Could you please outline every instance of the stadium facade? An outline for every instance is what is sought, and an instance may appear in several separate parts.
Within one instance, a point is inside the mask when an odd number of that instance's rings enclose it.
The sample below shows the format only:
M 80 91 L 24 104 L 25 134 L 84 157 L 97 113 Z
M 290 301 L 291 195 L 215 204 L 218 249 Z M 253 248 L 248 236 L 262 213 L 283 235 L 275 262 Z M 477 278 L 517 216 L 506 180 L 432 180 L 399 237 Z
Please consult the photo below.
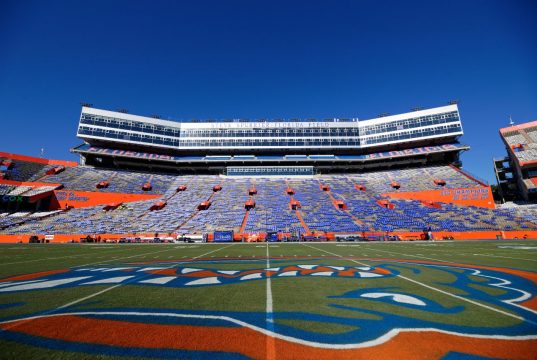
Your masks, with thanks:
M 502 140 L 506 147 L 507 156 L 502 158 L 495 159 L 494 164 L 495 172 L 498 185 L 498 191 L 503 200 L 517 200 L 522 201 L 537 202 L 537 121 L 533 121 L 500 129 L 500 135 Z
M 150 237 L 174 238 L 178 236 L 203 237 L 213 241 L 252 240 L 379 238 L 420 239 L 428 232 L 439 238 L 492 238 L 537 237 L 536 209 L 526 207 L 511 209 L 496 208 L 490 186 L 461 168 L 459 155 L 470 148 L 458 141 L 463 131 L 457 104 L 366 120 L 351 119 L 303 120 L 195 120 L 178 122 L 86 107 L 82 107 L 77 136 L 85 142 L 71 150 L 80 156 L 80 164 L 0 153 L 0 241 L 26 241 L 32 234 L 55 241 L 76 240 L 88 236 L 112 239 Z
M 298 120 L 247 120 L 235 119 L 220 121 L 194 121 L 176 122 L 86 107 L 82 109 L 77 135 L 86 143 L 72 150 L 81 154 L 82 163 L 97 166 L 144 168 L 149 165 L 153 169 L 174 170 L 179 172 L 202 171 L 253 175 L 253 168 L 239 168 L 244 165 L 255 166 L 260 174 L 277 174 L 281 170 L 306 174 L 354 169 L 374 168 L 393 165 L 389 162 L 394 159 L 408 163 L 441 162 L 457 163 L 459 151 L 469 149 L 456 141 L 463 133 L 457 104 L 442 107 L 360 121 L 356 119 Z M 290 168 L 284 169 L 287 164 Z

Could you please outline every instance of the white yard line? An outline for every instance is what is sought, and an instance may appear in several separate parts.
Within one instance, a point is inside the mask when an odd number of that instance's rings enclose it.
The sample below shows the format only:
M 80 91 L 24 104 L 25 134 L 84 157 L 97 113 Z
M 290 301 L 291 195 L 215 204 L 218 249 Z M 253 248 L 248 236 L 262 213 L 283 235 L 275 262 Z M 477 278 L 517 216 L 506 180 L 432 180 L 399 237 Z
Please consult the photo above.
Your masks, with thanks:
M 468 299 L 451 293 L 412 279 L 402 275 L 395 275 L 398 277 L 407 281 L 417 284 L 421 286 L 429 289 L 452 297 L 478 306 L 487 309 L 507 316 L 518 320 L 527 321 L 526 319 L 517 315 L 483 304 L 479 302 Z M 308 245 L 304 244 L 303 245 L 341 258 L 345 260 L 350 261 L 361 265 L 370 266 L 360 262 L 353 259 L 345 258 L 344 256 L 321 249 Z M 400 255 L 405 255 L 404 253 Z M 441 262 L 446 262 L 445 260 Z
M 486 254 L 471 254 L 474 256 L 481 256 L 497 258 L 513 259 L 526 261 L 537 262 L 537 259 L 531 259 L 523 258 L 511 257 L 494 255 Z
M 267 242 L 266 245 L 266 307 L 266 323 L 268 330 L 272 333 L 274 333 L 273 303 L 273 298 L 272 291 L 270 274 L 268 269 L 271 268 L 270 264 L 269 247 Z M 276 357 L 275 342 L 275 338 L 271 336 L 266 336 L 266 360 L 274 360 Z
M 451 261 L 446 260 L 442 260 L 428 257 L 421 255 L 420 257 L 419 255 L 407 254 L 391 251 L 387 250 L 375 249 L 376 250 L 384 253 L 388 253 L 392 254 L 408 256 L 413 257 L 430 260 L 441 262 L 443 262 L 450 263 Z M 367 250 L 372 250 L 371 248 L 367 248 Z M 364 249 L 366 249 L 365 246 Z
M 11 265 L 27 263 L 31 262 L 48 260 L 61 259 L 77 257 L 86 256 L 91 255 L 87 253 L 83 253 L 85 254 L 81 254 L 75 255 L 77 254 L 63 256 L 59 257 L 53 257 L 36 259 L 23 261 L 14 262 L 6 263 L 0 263 L 0 266 L 5 265 Z M 111 252 L 116 252 L 114 251 L 113 251 Z
M 271 279 L 269 275 L 269 271 L 267 270 L 266 273 L 266 304 L 267 322 L 269 322 L 269 319 L 272 320 L 273 306 L 273 301 L 271 283 Z M 269 248 L 267 243 L 266 252 L 266 269 L 271 269 L 270 263 L 269 252 Z
M 102 261 L 93 262 L 80 265 L 73 266 L 72 268 L 82 267 L 91 265 L 95 265 L 109 262 L 118 260 L 122 260 L 131 258 L 136 257 L 140 257 L 144 258 L 148 255 L 169 251 L 174 249 L 170 247 L 166 248 L 167 249 L 146 253 L 136 254 L 134 255 L 106 260 Z

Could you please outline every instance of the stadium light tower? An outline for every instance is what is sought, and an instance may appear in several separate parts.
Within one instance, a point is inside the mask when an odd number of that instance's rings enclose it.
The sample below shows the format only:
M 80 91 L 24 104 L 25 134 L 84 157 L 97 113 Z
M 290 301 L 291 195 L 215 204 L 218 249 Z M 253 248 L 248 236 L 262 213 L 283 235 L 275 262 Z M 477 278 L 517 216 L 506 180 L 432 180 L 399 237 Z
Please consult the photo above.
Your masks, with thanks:
M 81 100 L 80 105 L 83 107 L 91 107 L 89 108 L 93 107 L 93 104 L 82 101 Z
M 460 102 L 456 99 L 454 100 L 452 100 L 448 101 L 448 105 L 455 105 L 459 103 Z
M 510 126 L 512 126 L 516 123 L 512 120 L 512 116 L 510 114 L 509 118 L 509 122 Z

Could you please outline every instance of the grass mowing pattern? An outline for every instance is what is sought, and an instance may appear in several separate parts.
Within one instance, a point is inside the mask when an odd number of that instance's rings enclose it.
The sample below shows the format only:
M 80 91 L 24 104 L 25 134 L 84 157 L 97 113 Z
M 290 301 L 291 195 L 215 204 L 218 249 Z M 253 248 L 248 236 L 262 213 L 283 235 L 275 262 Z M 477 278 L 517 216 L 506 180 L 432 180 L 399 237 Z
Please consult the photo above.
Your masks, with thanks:
M 535 305 L 537 266 L 537 243 L 529 241 L 441 242 L 422 243 L 275 243 L 268 246 L 271 268 L 279 268 L 279 272 L 266 271 L 267 249 L 266 244 L 83 245 L 6 245 L 0 247 L 0 279 L 44 271 L 71 269 L 66 273 L 46 277 L 73 276 L 77 269 L 99 269 L 132 266 L 137 268 L 157 267 L 205 269 L 207 274 L 219 271 L 240 271 L 254 278 L 244 280 L 235 277 L 232 283 L 188 287 L 171 282 L 161 286 L 150 286 L 139 281 L 149 278 L 158 278 L 164 274 L 123 272 L 135 279 L 61 311 L 63 312 L 91 312 L 92 324 L 127 324 L 123 333 L 111 333 L 114 338 L 127 337 L 128 330 L 144 324 L 150 329 L 158 329 L 200 331 L 198 339 L 190 339 L 176 349 L 143 347 L 133 334 L 120 347 L 116 342 L 94 338 L 98 328 L 85 328 L 86 338 L 64 339 L 62 334 L 44 333 L 33 324 L 52 322 L 54 318 L 31 321 L 25 324 L 4 324 L 0 336 L 2 354 L 23 358 L 49 357 L 66 358 L 148 357 L 233 357 L 283 358 L 297 356 L 317 356 L 314 343 L 335 348 L 321 357 L 356 357 L 336 348 L 377 340 L 394 328 L 432 328 L 451 333 L 461 333 L 492 338 L 496 335 L 525 336 L 537 334 L 535 314 L 526 309 Z M 5 320 L 58 312 L 57 308 L 99 292 L 112 285 L 76 285 L 29 291 L 0 292 L 0 320 Z M 427 336 L 422 333 L 412 348 L 405 350 L 404 344 L 380 353 L 392 356 L 399 351 L 421 358 L 431 355 L 432 346 L 440 347 L 440 356 L 453 351 L 484 356 L 499 356 L 493 346 L 469 344 L 453 341 L 441 344 L 419 341 Z M 203 318 L 221 316 L 232 318 L 263 331 L 294 339 L 290 344 L 277 340 L 273 355 L 263 342 L 255 353 L 243 348 L 244 339 L 266 337 L 265 333 L 250 334 L 247 329 L 227 321 Z M 390 273 L 394 276 L 363 278 L 343 276 L 349 269 L 366 266 Z M 267 325 L 266 277 L 270 275 L 273 304 L 273 324 Z M 198 318 L 132 317 L 128 312 L 174 313 Z M 535 340 L 517 341 L 518 356 L 531 358 L 535 353 L 525 349 L 535 345 Z M 520 317 L 521 320 L 428 288 L 423 285 Z M 515 305 L 506 302 L 521 295 L 518 290 L 524 290 L 531 297 Z M 402 295 L 416 303 L 397 302 L 393 294 Z M 232 336 L 236 332 L 239 337 L 215 341 L 214 336 Z M 511 285 L 498 286 L 498 277 L 510 281 Z M 199 274 L 191 273 L 192 279 L 205 279 Z M 297 350 L 294 346 L 297 342 L 308 345 Z M 413 279 L 416 283 L 403 281 L 402 277 Z M 116 314 L 99 315 L 103 310 Z M 183 281 L 188 274 L 177 274 Z M 449 264 L 467 264 L 463 268 Z M 507 273 L 501 269 L 517 269 Z M 436 342 L 443 337 L 436 333 Z

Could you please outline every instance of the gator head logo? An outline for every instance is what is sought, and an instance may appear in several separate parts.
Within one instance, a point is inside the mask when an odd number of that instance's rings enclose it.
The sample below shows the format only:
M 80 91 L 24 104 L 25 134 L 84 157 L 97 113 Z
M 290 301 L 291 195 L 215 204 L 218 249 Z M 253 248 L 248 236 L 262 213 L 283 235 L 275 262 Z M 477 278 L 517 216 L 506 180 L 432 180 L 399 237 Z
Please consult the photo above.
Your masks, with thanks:
M 299 358 L 298 350 L 319 352 L 319 357 L 339 358 L 341 353 L 350 358 L 365 357 L 381 357 L 382 353 L 368 353 L 395 340 L 403 347 L 408 343 L 398 337 L 401 333 L 414 334 L 409 352 L 441 337 L 448 339 L 443 344 L 435 343 L 445 354 L 456 347 L 476 354 L 495 356 L 490 350 L 498 351 L 499 341 L 513 341 L 518 344 L 509 348 L 528 349 L 527 340 L 534 346 L 537 333 L 536 273 L 515 270 L 418 261 L 369 260 L 370 266 L 338 266 L 342 259 L 319 258 L 271 260 L 272 268 L 263 267 L 265 259 L 253 259 L 249 261 L 199 259 L 194 262 L 129 263 L 113 266 L 102 266 L 66 269 L 24 275 L 0 280 L 0 301 L 4 303 L 29 291 L 28 299 L 50 290 L 59 290 L 77 287 L 86 291 L 97 285 L 95 292 L 114 287 L 113 292 L 136 287 L 136 295 L 142 300 L 131 306 L 125 301 L 119 309 L 114 299 L 98 296 L 87 301 L 41 313 L 0 320 L 0 338 L 44 346 L 57 347 L 59 341 L 64 349 L 120 356 L 140 356 L 130 348 L 143 349 L 144 356 L 167 357 L 185 357 L 201 355 L 181 351 L 216 350 L 260 358 L 267 357 L 263 346 L 251 346 L 272 337 L 280 350 Z M 270 278 L 275 309 L 269 315 L 265 306 L 265 284 L 259 297 L 259 282 L 267 283 Z M 156 286 L 179 299 L 190 298 L 188 307 L 180 301 L 155 301 Z M 243 292 L 232 297 L 239 305 L 230 310 L 228 289 L 233 288 Z M 221 300 L 206 306 L 202 303 L 208 296 Z M 439 353 L 428 353 L 424 350 L 423 357 L 440 357 Z M 24 303 L 10 304 L 21 307 L 19 313 L 24 313 Z M 142 339 L 141 333 L 153 335 Z M 153 299 L 144 302 L 144 295 Z M 59 334 L 58 327 L 67 328 Z M 251 290 L 258 295 L 246 295 Z

